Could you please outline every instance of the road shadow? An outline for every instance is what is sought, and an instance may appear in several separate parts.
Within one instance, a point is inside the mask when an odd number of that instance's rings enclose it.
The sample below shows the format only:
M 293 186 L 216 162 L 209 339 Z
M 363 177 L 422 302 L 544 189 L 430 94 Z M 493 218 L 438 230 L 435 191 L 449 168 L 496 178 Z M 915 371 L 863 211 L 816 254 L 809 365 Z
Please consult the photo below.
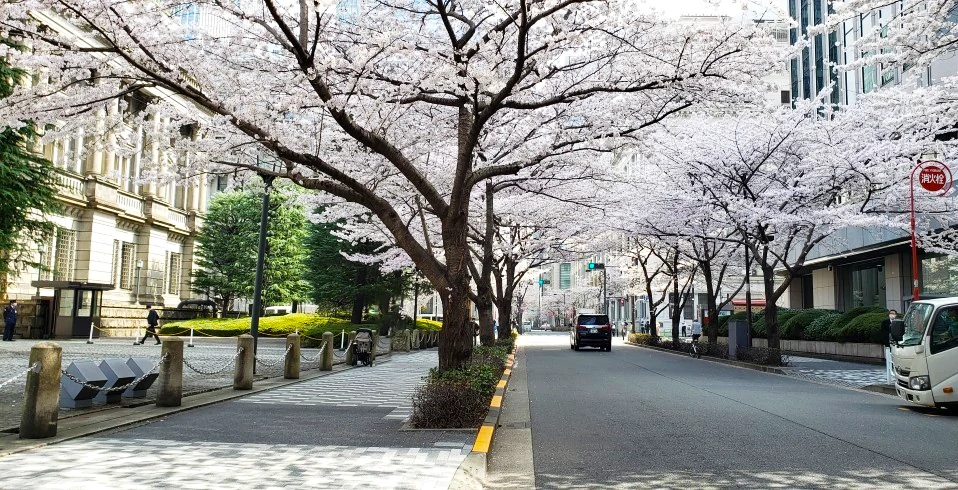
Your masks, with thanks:
M 918 472 L 912 467 L 901 467 L 898 472 L 891 469 L 858 469 L 835 474 L 827 474 L 804 468 L 779 469 L 774 471 L 742 470 L 715 472 L 667 471 L 658 472 L 642 471 L 611 476 L 602 482 L 586 476 L 543 474 L 537 474 L 535 488 L 560 490 L 565 489 L 628 489 L 645 488 L 668 489 L 788 488 L 855 489 L 888 488 L 907 489 L 945 488 L 958 490 L 958 472 L 942 476 Z

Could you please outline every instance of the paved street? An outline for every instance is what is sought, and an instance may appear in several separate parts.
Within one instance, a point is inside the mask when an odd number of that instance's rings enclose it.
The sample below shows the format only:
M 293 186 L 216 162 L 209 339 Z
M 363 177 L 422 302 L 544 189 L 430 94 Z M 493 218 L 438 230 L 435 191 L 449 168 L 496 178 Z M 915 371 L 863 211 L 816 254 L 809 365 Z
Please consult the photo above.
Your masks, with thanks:
M 519 337 L 524 350 L 518 358 L 517 370 L 527 370 L 533 457 L 537 489 L 585 488 L 958 488 L 958 468 L 953 461 L 958 451 L 958 418 L 907 406 L 897 398 L 724 365 L 617 343 L 611 352 L 569 350 L 567 334 L 538 332 Z
M 446 489 L 475 439 L 473 431 L 401 431 L 403 419 L 394 416 L 397 409 L 408 407 L 407 394 L 438 360 L 436 350 L 394 355 L 370 368 L 357 368 L 298 383 L 284 389 L 177 414 L 155 422 L 114 433 L 80 439 L 16 454 L 0 459 L 1 488 L 312 488 Z M 335 402 L 311 404 L 319 398 Z
M 94 344 L 87 344 L 85 340 L 64 339 L 55 341 L 63 348 L 62 368 L 66 369 L 70 362 L 77 360 L 98 360 L 109 358 L 145 357 L 155 362 L 160 358 L 160 348 L 151 341 L 144 345 L 135 347 L 130 339 L 97 339 Z M 195 348 L 184 348 L 184 357 L 189 364 L 198 370 L 210 373 L 221 370 L 229 363 L 236 349 L 236 340 L 231 338 L 195 338 Z M 20 340 L 0 343 L 0 384 L 27 368 L 31 348 L 38 340 Z M 22 407 L 24 376 L 0 388 L 0 430 L 19 426 Z M 183 370 L 185 395 L 233 385 L 233 370 L 229 369 L 214 375 L 201 374 L 185 366 Z M 284 354 L 285 339 L 261 337 L 257 349 L 263 361 L 272 362 Z M 283 367 L 281 362 L 275 366 L 257 365 L 258 376 L 281 376 Z M 101 409 L 101 404 L 88 409 L 60 409 L 60 417 L 67 417 L 87 411 Z M 302 360 L 301 370 L 318 369 L 318 361 Z M 319 350 L 303 348 L 301 355 L 307 359 L 313 359 Z M 154 399 L 156 387 L 152 387 L 147 394 L 147 400 Z

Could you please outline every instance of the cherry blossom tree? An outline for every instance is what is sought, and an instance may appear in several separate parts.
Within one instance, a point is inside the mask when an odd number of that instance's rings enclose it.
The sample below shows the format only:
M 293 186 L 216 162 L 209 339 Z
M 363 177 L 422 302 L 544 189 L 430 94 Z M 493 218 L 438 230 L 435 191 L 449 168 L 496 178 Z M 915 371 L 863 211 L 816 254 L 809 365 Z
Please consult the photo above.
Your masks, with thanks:
M 29 55 L 7 52 L 12 62 L 41 76 L 40 82 L 5 99 L 0 124 L 16 126 L 24 119 L 50 125 L 48 139 L 82 130 L 94 134 L 113 124 L 115 101 L 132 92 L 146 92 L 155 98 L 140 117 L 152 127 L 151 140 L 163 154 L 181 154 L 147 173 L 159 179 L 199 172 L 211 164 L 258 170 L 362 206 L 376 218 L 439 292 L 445 311 L 444 335 L 440 343 L 440 369 L 460 367 L 472 351 L 468 311 L 470 284 L 468 227 L 472 192 L 487 180 L 550 164 L 555 155 L 589 159 L 591 149 L 634 134 L 694 104 L 723 103 L 757 95 L 755 81 L 776 62 L 765 55 L 772 43 L 759 26 L 732 22 L 693 26 L 670 23 L 636 8 L 630 0 L 509 0 L 492 4 L 484 0 L 381 0 L 338 9 L 333 1 L 299 2 L 209 0 L 185 5 L 178 0 L 61 0 L 24 0 L 0 5 L 1 28 L 15 33 L 33 48 Z M 440 229 L 434 248 L 408 228 L 418 213 L 428 213 Z M 282 164 L 269 170 L 256 167 L 262 156 Z M 510 156 L 493 162 L 486 155 L 506 147 Z M 183 15 L 183 8 L 199 8 L 196 18 Z

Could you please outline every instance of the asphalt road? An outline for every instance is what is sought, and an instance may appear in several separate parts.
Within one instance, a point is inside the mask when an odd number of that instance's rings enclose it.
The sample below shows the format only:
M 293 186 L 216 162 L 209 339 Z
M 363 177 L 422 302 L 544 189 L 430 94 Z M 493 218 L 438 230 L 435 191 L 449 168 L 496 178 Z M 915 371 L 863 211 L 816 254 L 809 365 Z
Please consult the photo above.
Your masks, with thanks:
M 810 382 L 622 344 L 618 339 L 611 352 L 587 349 L 577 352 L 570 350 L 566 333 L 533 332 L 522 337 L 528 388 L 536 487 L 545 489 L 596 488 L 958 488 L 958 418 L 933 411 L 918 410 L 893 397 Z

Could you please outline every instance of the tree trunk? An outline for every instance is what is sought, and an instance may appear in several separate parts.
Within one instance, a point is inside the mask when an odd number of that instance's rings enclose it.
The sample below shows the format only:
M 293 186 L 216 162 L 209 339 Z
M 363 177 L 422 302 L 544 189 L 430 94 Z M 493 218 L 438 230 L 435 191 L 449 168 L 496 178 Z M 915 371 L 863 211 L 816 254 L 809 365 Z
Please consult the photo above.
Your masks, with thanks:
M 703 279 L 706 285 L 708 318 L 707 331 L 708 343 L 713 344 L 717 342 L 718 328 L 719 323 L 716 293 L 712 280 L 711 261 L 705 261 L 700 264 L 703 275 Z
M 353 304 L 351 312 L 351 323 L 356 324 L 362 323 L 363 312 L 366 300 L 364 294 L 361 292 L 357 292 L 354 296 Z M 354 285 L 359 289 L 366 285 L 367 268 L 361 266 L 356 269 L 355 281 Z
M 500 338 L 512 335 L 512 299 L 510 295 L 509 297 L 504 297 L 499 300 L 497 304 L 499 315 L 499 325 L 498 329 Z
M 762 267 L 765 298 L 765 305 L 764 318 L 768 344 L 768 348 L 776 350 L 780 349 L 780 335 L 778 327 L 777 312 L 777 308 L 775 301 L 774 268 L 763 264 Z M 780 356 L 776 359 L 769 359 L 769 365 L 781 365 L 781 360 Z
M 439 351 L 439 371 L 459 368 L 465 365 L 471 356 L 473 329 L 470 325 L 469 313 L 471 285 L 472 280 L 469 272 L 470 250 L 467 239 L 468 221 L 468 206 L 452 197 L 450 214 L 444 221 L 442 229 L 443 245 L 446 261 L 446 278 L 448 289 L 440 290 L 443 306 L 443 334 L 440 338 Z
M 489 286 L 483 287 L 477 287 L 478 299 L 476 305 L 479 317 L 480 333 L 480 344 L 486 346 L 491 346 L 495 345 L 495 339 L 493 323 L 493 301 L 491 289 Z
M 678 260 L 678 253 L 675 253 L 674 257 L 672 270 L 674 275 L 673 280 L 673 297 L 671 302 L 672 308 L 671 314 L 672 326 L 672 335 L 673 347 L 677 347 L 679 344 L 679 326 L 682 313 L 681 303 L 679 293 Z

